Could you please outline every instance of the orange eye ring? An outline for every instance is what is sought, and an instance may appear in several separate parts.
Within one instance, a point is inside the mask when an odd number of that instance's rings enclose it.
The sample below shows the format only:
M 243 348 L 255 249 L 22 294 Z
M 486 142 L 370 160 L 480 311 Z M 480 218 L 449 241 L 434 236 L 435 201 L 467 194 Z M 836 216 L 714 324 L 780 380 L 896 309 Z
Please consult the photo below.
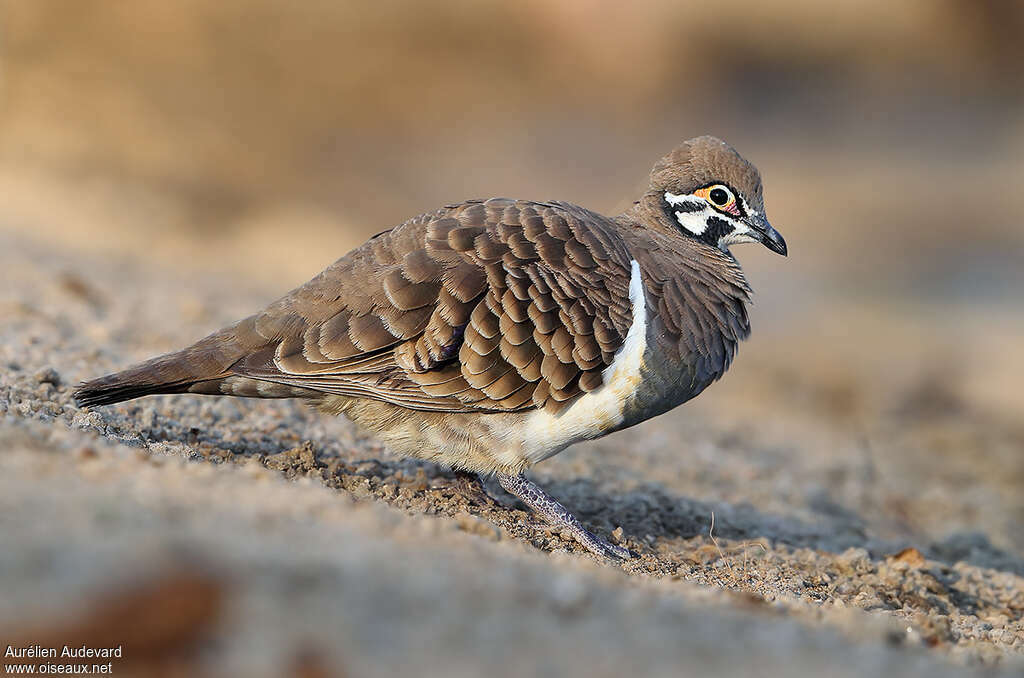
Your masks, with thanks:
M 695 191 L 694 195 L 698 196 L 706 200 L 710 203 L 717 209 L 738 217 L 740 213 L 736 197 L 731 189 L 723 184 L 715 184 Z

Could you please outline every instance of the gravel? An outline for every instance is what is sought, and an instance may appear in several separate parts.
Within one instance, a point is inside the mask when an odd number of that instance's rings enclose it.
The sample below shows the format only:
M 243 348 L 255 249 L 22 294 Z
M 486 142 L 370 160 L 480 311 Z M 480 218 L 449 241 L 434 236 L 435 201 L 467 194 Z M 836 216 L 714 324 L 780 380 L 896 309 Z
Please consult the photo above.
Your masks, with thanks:
M 766 357 L 736 364 L 737 388 L 612 437 L 576 448 L 537 468 L 534 477 L 589 525 L 639 553 L 623 565 L 596 560 L 542 525 L 492 483 L 484 496 L 467 492 L 450 470 L 397 458 L 343 420 L 323 418 L 300 404 L 182 396 L 151 398 L 93 411 L 78 410 L 69 400 L 74 384 L 192 340 L 254 310 L 272 297 L 257 282 L 153 268 L 135 260 L 103 260 L 0 233 L 0 266 L 5 277 L 0 309 L 0 463 L 0 638 L 133 638 L 134 655 L 124 660 L 138 670 L 175 667 L 191 675 L 528 675 L 850 675 L 1012 675 L 1024 669 L 1024 537 L 1021 532 L 1024 433 L 1017 422 L 978 411 L 922 377 L 892 375 L 887 398 L 871 404 L 871 426 L 858 438 L 835 401 L 861 398 L 862 381 L 801 374 L 797 366 Z M 751 418 L 763 392 L 777 393 L 773 418 Z

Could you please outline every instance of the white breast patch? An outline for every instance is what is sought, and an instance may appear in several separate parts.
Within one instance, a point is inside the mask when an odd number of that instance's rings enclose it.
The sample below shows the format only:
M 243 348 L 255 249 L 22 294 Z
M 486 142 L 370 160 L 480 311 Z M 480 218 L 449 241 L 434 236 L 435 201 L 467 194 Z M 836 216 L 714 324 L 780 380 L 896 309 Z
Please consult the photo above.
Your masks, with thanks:
M 496 450 L 496 457 L 507 462 L 525 458 L 534 463 L 553 455 L 577 441 L 594 438 L 613 430 L 623 422 L 626 403 L 639 389 L 646 345 L 647 315 L 644 289 L 638 262 L 632 260 L 629 296 L 632 308 L 632 323 L 623 344 L 615 354 L 613 361 L 603 372 L 603 385 L 596 390 L 582 395 L 570 406 L 555 416 L 543 410 L 536 410 L 526 417 L 524 425 L 516 435 L 519 449 Z

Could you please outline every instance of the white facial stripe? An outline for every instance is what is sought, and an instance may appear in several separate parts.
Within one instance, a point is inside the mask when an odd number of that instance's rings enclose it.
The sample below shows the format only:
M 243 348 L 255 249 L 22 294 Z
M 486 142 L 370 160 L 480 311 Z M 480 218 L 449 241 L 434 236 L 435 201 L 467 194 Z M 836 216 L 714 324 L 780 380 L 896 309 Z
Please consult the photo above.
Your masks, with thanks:
M 723 250 L 734 244 L 752 242 L 759 242 L 751 235 L 752 229 L 742 220 L 733 218 L 714 209 L 704 199 L 686 195 L 677 195 L 666 191 L 664 195 L 666 201 L 669 205 L 681 207 L 681 211 L 674 211 L 674 215 L 679 225 L 696 236 L 702 236 L 708 228 L 708 217 L 713 215 L 728 222 L 733 229 L 719 238 L 718 247 Z M 737 196 L 737 200 L 746 214 L 753 216 L 760 214 L 757 210 L 752 209 L 742 196 Z
M 670 192 L 665 192 L 664 196 L 666 201 L 670 204 L 675 205 L 684 203 L 693 202 L 694 198 L 684 195 L 677 195 Z
M 742 243 L 754 243 L 759 242 L 751 235 L 751 229 L 744 223 L 740 221 L 732 221 L 734 229 L 719 239 L 718 247 L 725 251 L 730 245 Z
M 756 238 L 751 235 L 752 230 L 743 220 L 730 220 L 733 226 L 733 230 L 719 239 L 719 248 L 725 250 L 731 245 L 743 243 L 755 243 L 759 242 Z M 743 197 L 739 195 L 738 199 L 742 207 L 744 213 L 751 216 L 755 216 L 759 214 L 758 210 L 752 209 Z
M 668 204 L 684 208 L 674 213 L 678 223 L 687 230 L 697 236 L 703 235 L 707 228 L 707 215 L 713 211 L 709 204 L 701 198 L 683 195 L 678 195 L 667 192 L 663 195 Z
M 677 221 L 681 226 L 695 235 L 700 236 L 707 230 L 707 220 L 704 212 L 699 212 L 695 213 L 689 212 L 680 212 L 678 211 L 674 213 Z

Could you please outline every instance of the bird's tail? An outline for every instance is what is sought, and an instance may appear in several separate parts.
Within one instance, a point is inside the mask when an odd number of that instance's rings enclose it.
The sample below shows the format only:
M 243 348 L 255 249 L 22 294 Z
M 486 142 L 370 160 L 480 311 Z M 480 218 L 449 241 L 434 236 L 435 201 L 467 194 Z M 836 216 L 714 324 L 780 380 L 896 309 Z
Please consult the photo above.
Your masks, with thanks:
M 216 333 L 183 350 L 157 357 L 120 372 L 82 383 L 72 394 L 76 403 L 79 407 L 108 405 L 149 395 L 185 393 L 222 394 L 221 383 L 230 376 L 229 369 L 244 353 L 229 330 Z

